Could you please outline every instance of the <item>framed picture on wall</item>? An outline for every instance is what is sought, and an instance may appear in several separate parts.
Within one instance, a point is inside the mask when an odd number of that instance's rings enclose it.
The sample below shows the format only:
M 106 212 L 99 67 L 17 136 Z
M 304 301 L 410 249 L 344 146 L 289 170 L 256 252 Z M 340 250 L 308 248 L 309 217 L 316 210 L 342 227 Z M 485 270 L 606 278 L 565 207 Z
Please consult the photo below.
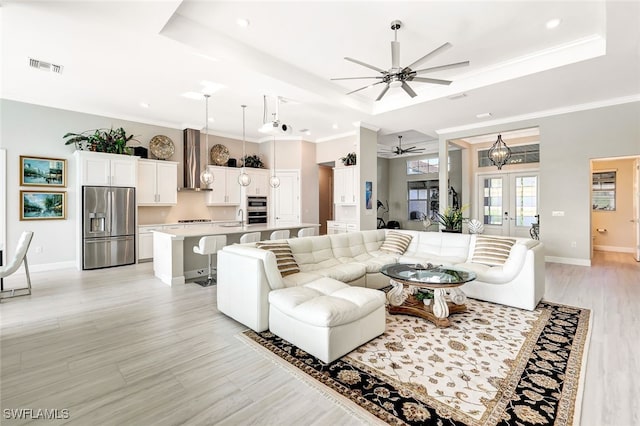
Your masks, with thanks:
M 61 187 L 66 187 L 66 172 L 67 174 L 66 160 L 62 159 L 39 157 L 20 156 L 20 186 L 38 186 Z
M 20 220 L 45 220 L 66 219 L 66 192 L 48 191 L 32 191 L 20 190 Z
M 366 181 L 365 184 L 365 203 L 366 209 L 372 209 L 372 182 L 370 181 Z

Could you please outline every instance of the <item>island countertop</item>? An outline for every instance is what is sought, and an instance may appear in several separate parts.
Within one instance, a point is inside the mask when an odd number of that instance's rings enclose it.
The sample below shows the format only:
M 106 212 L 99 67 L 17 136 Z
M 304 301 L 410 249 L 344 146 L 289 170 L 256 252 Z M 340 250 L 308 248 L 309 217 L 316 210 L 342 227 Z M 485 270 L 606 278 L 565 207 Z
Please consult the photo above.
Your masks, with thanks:
M 306 228 L 309 227 L 314 227 L 318 228 L 321 225 L 310 223 L 303 223 L 292 225 L 253 224 L 241 226 L 238 225 L 212 224 L 207 223 L 202 225 L 193 225 L 180 229 L 153 230 L 154 233 L 159 233 L 171 235 L 172 239 L 181 240 L 187 237 L 197 237 L 211 235 L 223 235 L 242 234 L 250 232 L 269 232 L 277 230 Z

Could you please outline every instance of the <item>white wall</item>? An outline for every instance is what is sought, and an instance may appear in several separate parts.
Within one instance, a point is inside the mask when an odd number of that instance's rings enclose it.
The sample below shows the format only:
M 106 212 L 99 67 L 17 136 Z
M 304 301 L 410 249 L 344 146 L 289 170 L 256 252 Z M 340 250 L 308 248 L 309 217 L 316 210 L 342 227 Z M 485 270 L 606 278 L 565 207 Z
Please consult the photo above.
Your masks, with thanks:
M 360 175 L 360 182 L 359 189 L 356 193 L 357 195 L 359 190 L 359 211 L 360 215 L 359 222 L 359 230 L 366 230 L 376 229 L 377 222 L 376 215 L 377 187 L 377 132 L 371 130 L 360 126 L 359 133 L 358 156 L 357 158 L 358 168 Z M 367 211 L 365 203 L 365 182 L 372 182 L 372 192 L 371 196 L 372 208 Z
M 337 161 L 340 158 L 351 152 L 356 152 L 358 148 L 358 143 L 359 135 L 354 134 L 354 135 L 347 136 L 316 144 L 316 163 L 324 163 Z
M 551 261 L 590 265 L 590 235 L 591 223 L 590 192 L 591 188 L 590 171 L 590 159 L 621 156 L 640 155 L 640 101 L 623 104 L 492 126 L 440 135 L 440 142 L 444 144 L 448 140 L 495 132 L 500 132 L 538 126 L 540 130 L 540 230 L 541 240 L 545 245 L 547 259 Z M 550 215 L 552 211 L 564 211 L 566 215 L 559 217 Z

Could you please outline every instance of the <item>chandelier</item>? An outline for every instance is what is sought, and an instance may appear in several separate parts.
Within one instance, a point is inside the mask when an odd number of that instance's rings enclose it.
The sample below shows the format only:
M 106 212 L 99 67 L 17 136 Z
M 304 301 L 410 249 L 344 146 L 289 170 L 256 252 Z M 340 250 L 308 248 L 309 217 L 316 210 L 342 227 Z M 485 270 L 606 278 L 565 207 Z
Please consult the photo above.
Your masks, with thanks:
M 502 139 L 499 133 L 497 140 L 491 147 L 488 152 L 488 157 L 491 162 L 500 170 L 507 162 L 510 158 L 512 154 L 511 150 Z

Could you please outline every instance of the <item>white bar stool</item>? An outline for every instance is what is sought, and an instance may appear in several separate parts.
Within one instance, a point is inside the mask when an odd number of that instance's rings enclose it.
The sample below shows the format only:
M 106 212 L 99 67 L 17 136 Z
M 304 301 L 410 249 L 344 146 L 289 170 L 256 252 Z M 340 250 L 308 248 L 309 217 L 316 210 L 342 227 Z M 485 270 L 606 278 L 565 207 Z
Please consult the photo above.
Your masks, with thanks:
M 261 238 L 261 233 L 259 232 L 253 232 L 251 233 L 247 233 L 242 235 L 240 239 L 240 243 L 242 244 L 246 243 L 259 242 Z
M 197 254 L 208 256 L 208 275 L 206 284 L 199 284 L 203 286 L 211 286 L 215 281 L 213 277 L 213 269 L 218 269 L 212 267 L 212 255 L 215 254 L 226 245 L 227 239 L 226 235 L 220 235 L 218 236 L 207 236 L 200 238 L 198 246 L 193 246 L 193 252 Z
M 297 236 L 300 237 L 315 236 L 316 234 L 316 228 L 310 227 L 308 228 L 303 228 L 299 230 Z
M 32 231 L 24 231 L 19 239 L 16 250 L 12 259 L 6 266 L 0 268 L 0 277 L 2 280 L 15 272 L 23 262 L 26 275 L 27 287 L 9 289 L 5 290 L 2 286 L 0 293 L 0 300 L 4 298 L 8 298 L 16 296 L 31 295 L 31 283 L 27 258 L 27 253 L 34 234 Z M 17 290 L 20 294 L 15 294 Z
M 270 240 L 275 240 L 288 239 L 290 236 L 290 231 L 288 230 L 275 230 L 277 231 L 273 231 L 270 235 Z

